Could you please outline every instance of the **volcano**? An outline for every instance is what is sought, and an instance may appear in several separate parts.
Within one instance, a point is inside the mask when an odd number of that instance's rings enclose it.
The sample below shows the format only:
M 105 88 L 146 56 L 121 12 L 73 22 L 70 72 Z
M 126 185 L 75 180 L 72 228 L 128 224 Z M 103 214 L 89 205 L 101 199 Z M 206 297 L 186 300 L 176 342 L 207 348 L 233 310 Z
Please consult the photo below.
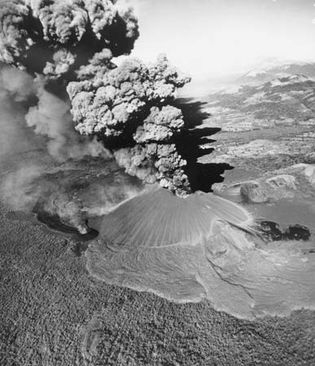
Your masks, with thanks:
M 259 238 L 253 227 L 253 218 L 245 209 L 238 205 L 212 194 L 196 193 L 185 198 L 177 197 L 165 190 L 160 189 L 136 196 L 124 203 L 103 218 L 100 228 L 100 236 L 90 244 L 86 253 L 88 269 L 91 275 L 105 282 L 142 291 L 149 291 L 177 303 L 197 302 L 207 298 L 216 310 L 222 310 L 241 318 L 253 318 L 268 315 L 284 316 L 290 314 L 292 310 L 299 308 L 313 309 L 315 304 L 315 292 L 313 286 L 313 280 L 315 273 L 315 257 L 312 251 L 313 244 L 305 242 L 301 245 L 298 241 L 280 242 L 276 245 L 258 247 Z

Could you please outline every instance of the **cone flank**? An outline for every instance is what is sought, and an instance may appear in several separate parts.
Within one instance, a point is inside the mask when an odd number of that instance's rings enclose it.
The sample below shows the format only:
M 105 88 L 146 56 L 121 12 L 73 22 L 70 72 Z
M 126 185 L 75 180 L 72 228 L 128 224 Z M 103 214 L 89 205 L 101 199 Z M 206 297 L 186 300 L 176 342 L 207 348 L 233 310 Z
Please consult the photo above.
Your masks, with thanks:
M 211 234 L 211 226 L 213 222 L 220 219 L 239 225 L 246 225 L 249 221 L 249 215 L 245 216 L 245 211 L 238 206 L 225 200 L 222 200 L 223 209 L 220 205 L 221 198 L 211 195 L 192 195 L 191 197 L 183 199 L 171 194 L 165 190 L 161 189 L 156 191 L 143 194 L 121 205 L 114 211 L 105 216 L 101 233 L 108 239 L 123 245 L 153 246 L 176 243 L 193 243 L 201 239 L 199 237 L 209 237 Z
M 256 236 L 246 235 L 246 231 L 253 232 L 251 215 L 241 206 L 212 194 L 193 194 L 186 198 L 180 198 L 163 189 L 139 195 L 105 216 L 100 239 L 94 242 L 87 251 L 88 267 L 91 274 L 110 283 L 122 285 L 142 291 L 149 291 L 175 302 L 199 301 L 206 296 L 217 310 L 224 311 L 241 318 L 251 318 L 267 315 L 288 315 L 292 310 L 303 307 L 312 308 L 315 303 L 315 293 L 311 279 L 315 276 L 315 256 L 304 258 L 304 250 L 289 251 L 280 247 L 270 250 L 258 250 L 254 243 Z M 114 252 L 108 250 L 112 244 L 116 248 Z

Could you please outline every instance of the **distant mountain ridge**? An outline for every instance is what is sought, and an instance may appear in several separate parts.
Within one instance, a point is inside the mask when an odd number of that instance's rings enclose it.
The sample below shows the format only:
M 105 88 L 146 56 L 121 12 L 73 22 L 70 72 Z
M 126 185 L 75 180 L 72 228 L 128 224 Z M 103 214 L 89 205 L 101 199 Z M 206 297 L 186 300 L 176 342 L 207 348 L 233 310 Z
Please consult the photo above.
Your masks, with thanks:
M 221 76 L 219 75 L 208 78 L 197 79 L 193 78 L 192 83 L 188 84 L 180 94 L 181 96 L 202 98 L 210 94 L 213 94 L 218 92 L 227 93 L 235 93 L 242 86 L 257 86 L 267 82 L 271 82 L 272 80 L 288 78 L 292 76 L 297 77 L 297 74 L 301 80 L 303 79 L 315 80 L 315 62 L 289 62 L 281 63 L 277 60 L 273 60 L 271 61 L 267 61 L 244 74 L 239 73 Z
M 227 163 L 237 168 L 236 175 L 240 177 L 256 174 L 260 176 L 262 172 L 266 172 L 302 163 L 315 164 L 315 64 L 300 64 L 280 65 L 249 73 L 238 79 L 233 86 L 207 95 L 202 100 L 205 105 L 204 111 L 210 115 L 204 123 L 206 127 L 220 129 L 215 136 L 216 141 L 203 147 L 214 149 L 209 156 L 200 158 L 201 162 L 222 163 Z
M 260 81 L 263 79 L 260 74 L 255 77 L 251 76 L 252 82 L 244 83 L 235 90 L 223 90 L 209 95 L 204 99 L 208 104 L 207 111 L 211 114 L 212 118 L 210 119 L 212 124 L 219 127 L 224 131 L 237 131 L 259 129 L 282 125 L 294 125 L 315 126 L 315 63 L 313 64 L 280 67 L 271 69 L 265 77 L 266 81 Z M 314 71 L 314 79 L 301 73 L 294 74 L 279 72 L 284 70 L 293 71 L 308 71 L 308 75 L 312 75 L 312 67 Z
M 267 82 L 277 78 L 281 78 L 290 76 L 295 75 L 302 75 L 307 78 L 315 80 L 315 63 L 308 63 L 286 63 L 282 65 L 270 66 L 259 68 L 254 69 L 239 78 L 237 81 L 242 84 L 246 84 Z

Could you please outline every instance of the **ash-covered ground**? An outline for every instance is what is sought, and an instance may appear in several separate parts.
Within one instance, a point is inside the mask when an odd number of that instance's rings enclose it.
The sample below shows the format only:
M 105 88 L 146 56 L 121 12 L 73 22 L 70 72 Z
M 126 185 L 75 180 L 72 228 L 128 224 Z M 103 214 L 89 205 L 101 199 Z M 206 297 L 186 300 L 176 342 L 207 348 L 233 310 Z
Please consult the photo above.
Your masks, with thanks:
M 54 233 L 29 217 L 10 211 L 1 206 L 1 247 L 1 316 L 0 321 L 1 365 L 132 365 L 313 365 L 315 358 L 315 317 L 312 311 L 299 311 L 286 318 L 266 318 L 254 321 L 243 321 L 213 309 L 208 300 L 195 304 L 175 304 L 149 293 L 141 293 L 101 282 L 88 275 L 85 256 L 78 255 L 77 247 L 81 245 L 79 240 L 69 235 Z

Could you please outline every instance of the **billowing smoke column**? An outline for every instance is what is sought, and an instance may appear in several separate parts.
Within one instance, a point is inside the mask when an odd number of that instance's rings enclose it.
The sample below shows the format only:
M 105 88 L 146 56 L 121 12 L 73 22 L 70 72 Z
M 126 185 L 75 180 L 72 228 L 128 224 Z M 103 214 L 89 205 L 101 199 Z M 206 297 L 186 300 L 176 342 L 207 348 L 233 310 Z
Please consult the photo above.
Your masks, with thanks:
M 46 83 L 46 89 L 58 91 L 62 95 L 60 86 L 66 84 L 71 104 L 72 119 L 67 117 L 64 122 L 72 127 L 73 122 L 77 131 L 82 135 L 88 135 L 102 141 L 105 146 L 111 150 L 118 164 L 130 174 L 136 176 L 148 184 L 158 182 L 162 186 L 180 195 L 191 191 L 188 180 L 184 172 L 185 161 L 178 153 L 173 139 L 184 127 L 182 111 L 173 105 L 177 89 L 183 87 L 190 79 L 179 74 L 177 70 L 170 66 L 165 56 L 160 57 L 156 64 L 147 66 L 137 59 L 128 59 L 118 66 L 113 63 L 114 57 L 130 53 L 139 34 L 137 21 L 131 9 L 122 7 L 119 1 L 97 0 L 16 0 L 9 2 L 0 0 L 1 9 L 0 18 L 1 25 L 0 42 L 0 61 L 16 66 L 27 71 Z M 41 109 L 40 103 L 28 119 L 28 124 L 35 125 L 40 134 L 44 130 L 54 130 L 46 125 L 41 129 L 36 121 Z M 40 90 L 39 97 L 42 101 L 47 95 L 45 90 Z M 66 132 L 68 127 L 63 127 Z
M 96 53 L 109 48 L 113 56 L 117 56 L 130 53 L 134 43 L 138 36 L 138 25 L 132 11 L 115 5 L 116 1 L 103 0 L 1 0 L 0 4 L 1 10 L 0 17 L 1 27 L 0 46 L 1 50 L 0 61 L 25 69 L 29 72 L 43 74 L 51 78 L 75 78 L 74 72 L 82 65 L 87 64 L 88 60 Z
M 183 116 L 181 110 L 173 106 L 177 88 L 184 86 L 190 79 L 179 74 L 176 69 L 172 68 L 165 57 L 161 55 L 156 64 L 146 66 L 140 60 L 131 59 L 127 60 L 120 66 L 102 73 L 104 62 L 99 62 L 99 71 L 95 73 L 93 77 L 82 81 L 70 83 L 67 88 L 71 101 L 74 120 L 77 124 L 76 129 L 82 134 L 100 136 L 107 146 L 113 146 L 116 159 L 119 165 L 124 167 L 129 174 L 135 175 L 146 182 L 151 183 L 159 182 L 162 186 L 178 193 L 189 191 L 189 183 L 183 169 L 186 162 L 179 156 L 172 138 L 184 128 Z

